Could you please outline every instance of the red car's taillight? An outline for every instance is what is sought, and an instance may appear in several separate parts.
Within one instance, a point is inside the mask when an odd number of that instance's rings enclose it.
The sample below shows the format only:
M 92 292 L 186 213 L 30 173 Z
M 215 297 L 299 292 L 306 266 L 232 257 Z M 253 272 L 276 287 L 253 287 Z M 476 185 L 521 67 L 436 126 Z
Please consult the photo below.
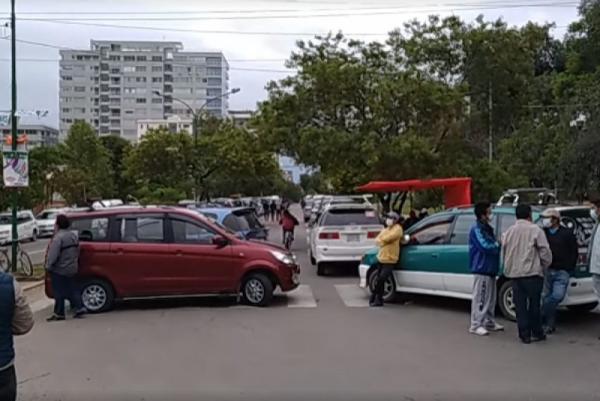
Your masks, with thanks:
M 368 237 L 370 239 L 375 239 L 379 234 L 379 232 L 371 231 L 373 232 L 368 232 L 367 238 Z
M 336 240 L 340 239 L 340 234 L 337 232 L 323 232 L 319 234 L 319 239 L 328 240 Z

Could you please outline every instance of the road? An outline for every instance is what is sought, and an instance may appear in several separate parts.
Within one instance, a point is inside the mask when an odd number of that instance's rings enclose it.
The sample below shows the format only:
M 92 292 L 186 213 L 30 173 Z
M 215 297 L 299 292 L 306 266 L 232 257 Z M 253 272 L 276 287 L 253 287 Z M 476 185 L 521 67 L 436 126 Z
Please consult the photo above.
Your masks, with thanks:
M 44 262 L 45 252 L 50 238 L 40 238 L 33 242 L 22 242 L 22 248 L 28 253 L 31 258 L 34 265 L 41 264 Z
M 297 235 L 294 249 L 302 265 L 302 286 L 294 293 L 277 296 L 274 306 L 267 308 L 252 308 L 224 300 L 153 301 L 128 303 L 109 313 L 89 316 L 85 320 L 47 323 L 43 319 L 48 311 L 39 312 L 33 333 L 16 340 L 20 400 L 330 400 L 458 400 L 491 399 L 514 400 L 590 400 L 600 398 L 600 340 L 600 317 L 596 314 L 575 315 L 564 312 L 559 317 L 559 332 L 545 343 L 523 345 L 518 342 L 514 324 L 506 322 L 507 331 L 484 338 L 468 335 L 469 302 L 417 296 L 408 303 L 388 305 L 384 308 L 368 309 L 366 295 L 357 289 L 356 269 L 339 270 L 329 277 L 318 277 L 307 256 L 303 227 Z

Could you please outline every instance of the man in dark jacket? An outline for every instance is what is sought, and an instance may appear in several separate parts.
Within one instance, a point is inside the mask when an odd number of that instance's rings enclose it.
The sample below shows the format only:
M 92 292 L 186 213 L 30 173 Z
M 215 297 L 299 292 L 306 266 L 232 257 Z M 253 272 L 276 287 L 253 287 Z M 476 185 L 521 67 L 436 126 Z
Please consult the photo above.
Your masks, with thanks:
M 79 243 L 77 235 L 73 232 L 68 230 L 70 226 L 70 220 L 64 215 L 58 215 L 56 221 L 56 232 L 49 245 L 47 257 L 46 268 L 50 274 L 53 294 L 55 299 L 54 314 L 46 320 L 51 321 L 65 320 L 65 300 L 69 300 L 75 318 L 83 317 L 85 310 L 81 303 L 81 298 L 75 282 L 74 277 L 78 271 Z
M 545 292 L 542 308 L 542 321 L 545 334 L 552 334 L 555 330 L 555 317 L 557 308 L 564 298 L 566 294 L 570 278 L 570 274 L 576 267 L 578 256 L 578 246 L 576 237 L 572 230 L 560 225 L 560 213 L 555 209 L 547 209 L 542 214 L 544 229 L 552 254 L 552 263 L 549 267 L 545 275 L 544 286 Z
M 469 251 L 470 269 L 474 276 L 473 293 L 471 312 L 471 318 L 470 333 L 482 336 L 488 335 L 490 331 L 499 331 L 505 328 L 495 321 L 495 311 L 497 291 L 496 284 L 496 279 L 499 269 L 499 261 L 500 245 L 496 239 L 491 225 L 492 211 L 490 203 L 486 202 L 480 202 L 475 205 L 475 214 L 477 221 L 470 231 L 469 238 Z
M 0 400 L 5 401 L 14 401 L 16 398 L 17 386 L 16 375 L 14 366 L 15 352 L 13 342 L 13 335 L 22 335 L 28 333 L 32 328 L 34 323 L 32 311 L 22 290 L 18 283 L 11 275 L 0 272 Z

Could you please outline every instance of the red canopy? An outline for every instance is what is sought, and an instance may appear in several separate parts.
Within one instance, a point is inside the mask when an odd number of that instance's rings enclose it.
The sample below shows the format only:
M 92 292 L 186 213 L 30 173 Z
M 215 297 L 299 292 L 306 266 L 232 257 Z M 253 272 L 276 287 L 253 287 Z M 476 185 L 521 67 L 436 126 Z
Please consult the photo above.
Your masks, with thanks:
M 396 192 L 415 191 L 436 188 L 444 188 L 444 199 L 446 208 L 467 205 L 471 205 L 471 187 L 472 179 L 469 177 L 459 177 L 455 178 L 450 178 L 423 180 L 389 181 L 374 181 L 357 188 L 358 191 L 363 192 L 376 193 L 381 192 L 385 193 Z

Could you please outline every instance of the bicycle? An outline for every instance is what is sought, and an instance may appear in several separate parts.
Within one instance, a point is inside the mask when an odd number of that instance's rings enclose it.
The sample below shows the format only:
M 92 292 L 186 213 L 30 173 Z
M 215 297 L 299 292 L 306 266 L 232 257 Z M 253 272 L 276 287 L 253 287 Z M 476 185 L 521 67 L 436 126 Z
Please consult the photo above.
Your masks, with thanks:
M 33 264 L 30 257 L 21 247 L 19 242 L 17 242 L 17 272 L 20 272 L 27 276 L 33 276 L 34 271 Z M 1 249 L 0 250 L 0 270 L 4 272 L 10 272 L 12 265 L 11 260 L 11 256 L 12 250 L 10 245 Z
M 293 242 L 294 238 L 293 232 L 289 231 L 285 231 L 284 234 L 284 245 L 287 250 L 290 250 Z

